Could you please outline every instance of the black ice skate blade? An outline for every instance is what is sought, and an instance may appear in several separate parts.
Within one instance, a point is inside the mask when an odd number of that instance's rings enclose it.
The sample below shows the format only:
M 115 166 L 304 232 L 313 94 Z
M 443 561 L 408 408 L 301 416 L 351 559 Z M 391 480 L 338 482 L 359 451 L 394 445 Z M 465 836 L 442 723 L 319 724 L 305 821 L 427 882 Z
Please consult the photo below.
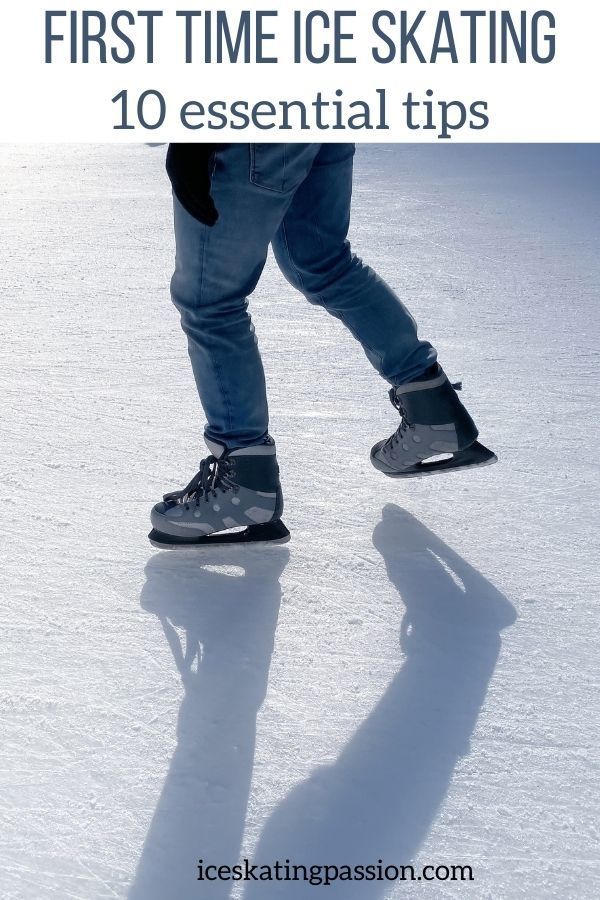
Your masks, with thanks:
M 415 478 L 492 465 L 499 460 L 494 453 L 476 440 L 472 445 L 461 451 L 457 451 L 449 458 L 430 462 L 424 461 L 413 466 L 408 467 L 401 472 L 394 473 L 384 472 L 390 478 Z
M 290 540 L 290 533 L 282 521 L 270 522 L 271 523 L 251 525 L 240 531 L 234 532 L 218 532 L 214 534 L 189 538 L 182 538 L 162 533 L 154 529 L 148 535 L 151 544 L 158 549 L 189 549 L 240 544 L 253 545 L 284 544 Z

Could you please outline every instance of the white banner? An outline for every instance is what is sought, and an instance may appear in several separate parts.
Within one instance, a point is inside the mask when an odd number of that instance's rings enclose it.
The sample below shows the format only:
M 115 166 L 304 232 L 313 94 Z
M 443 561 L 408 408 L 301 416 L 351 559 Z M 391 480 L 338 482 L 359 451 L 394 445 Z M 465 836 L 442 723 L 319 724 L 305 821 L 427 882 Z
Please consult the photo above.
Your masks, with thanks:
M 68 7 L 31 0 L 2 5 L 0 12 L 0 62 L 2 81 L 1 141 L 8 142 L 256 141 L 467 142 L 599 142 L 598 112 L 600 4 L 579 0 L 551 0 L 549 7 L 526 4 L 482 8 L 448 0 L 443 5 L 364 2 L 339 6 L 297 3 L 286 9 L 239 0 L 208 9 L 196 2 L 145 3 L 142 10 L 105 2 L 72 2 Z

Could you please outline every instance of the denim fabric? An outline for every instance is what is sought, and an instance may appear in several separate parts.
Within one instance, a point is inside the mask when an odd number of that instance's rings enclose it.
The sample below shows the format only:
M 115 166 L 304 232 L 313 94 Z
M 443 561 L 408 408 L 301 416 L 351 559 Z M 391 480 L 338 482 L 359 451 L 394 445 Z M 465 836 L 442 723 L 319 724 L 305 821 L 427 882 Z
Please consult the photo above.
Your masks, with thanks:
M 212 175 L 212 195 L 220 216 L 213 228 L 199 222 L 174 198 L 176 249 L 176 267 L 171 284 L 172 298 L 181 315 L 196 383 L 207 421 L 205 436 L 236 449 L 264 440 L 268 432 L 268 410 L 263 366 L 248 308 L 248 296 L 254 291 L 264 267 L 270 243 L 283 274 L 311 303 L 318 304 L 343 322 L 360 343 L 373 366 L 392 386 L 411 381 L 436 361 L 436 352 L 430 343 L 418 339 L 415 320 L 391 288 L 353 253 L 347 240 L 350 216 L 354 144 L 231 144 L 215 153 Z

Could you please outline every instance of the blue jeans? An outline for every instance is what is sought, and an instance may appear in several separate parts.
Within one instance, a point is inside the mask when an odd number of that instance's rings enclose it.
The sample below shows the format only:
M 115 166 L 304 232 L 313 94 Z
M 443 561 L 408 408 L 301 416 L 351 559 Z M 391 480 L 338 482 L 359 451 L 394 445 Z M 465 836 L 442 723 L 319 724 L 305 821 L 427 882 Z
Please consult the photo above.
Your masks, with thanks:
M 286 279 L 312 303 L 321 305 L 344 324 L 362 345 L 371 364 L 393 386 L 413 380 L 436 361 L 436 351 L 429 342 L 418 340 L 415 320 L 391 288 L 353 253 L 347 240 L 350 217 L 354 144 L 230 144 L 216 153 L 212 175 L 212 193 L 220 218 L 214 227 L 205 226 L 187 213 L 175 197 L 176 268 L 171 283 L 172 299 L 180 313 L 199 395 L 207 420 L 205 437 L 221 442 L 231 449 L 258 443 L 268 435 L 268 410 L 264 371 L 248 309 L 248 296 L 254 291 L 266 262 L 269 244 Z

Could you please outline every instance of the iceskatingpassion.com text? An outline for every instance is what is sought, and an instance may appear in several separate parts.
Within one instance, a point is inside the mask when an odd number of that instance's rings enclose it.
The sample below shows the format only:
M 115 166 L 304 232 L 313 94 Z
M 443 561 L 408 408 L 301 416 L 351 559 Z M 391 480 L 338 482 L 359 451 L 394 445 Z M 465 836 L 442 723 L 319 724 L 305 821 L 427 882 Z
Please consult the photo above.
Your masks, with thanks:
M 312 886 L 327 886 L 339 881 L 384 881 L 388 882 L 407 881 L 475 881 L 472 868 L 468 865 L 427 865 L 421 866 L 385 864 L 380 858 L 375 864 L 359 865 L 337 865 L 317 864 L 313 865 L 293 864 L 289 859 L 268 864 L 253 864 L 247 858 L 234 865 L 217 865 L 208 863 L 200 859 L 197 868 L 197 881 L 254 881 L 305 882 Z

